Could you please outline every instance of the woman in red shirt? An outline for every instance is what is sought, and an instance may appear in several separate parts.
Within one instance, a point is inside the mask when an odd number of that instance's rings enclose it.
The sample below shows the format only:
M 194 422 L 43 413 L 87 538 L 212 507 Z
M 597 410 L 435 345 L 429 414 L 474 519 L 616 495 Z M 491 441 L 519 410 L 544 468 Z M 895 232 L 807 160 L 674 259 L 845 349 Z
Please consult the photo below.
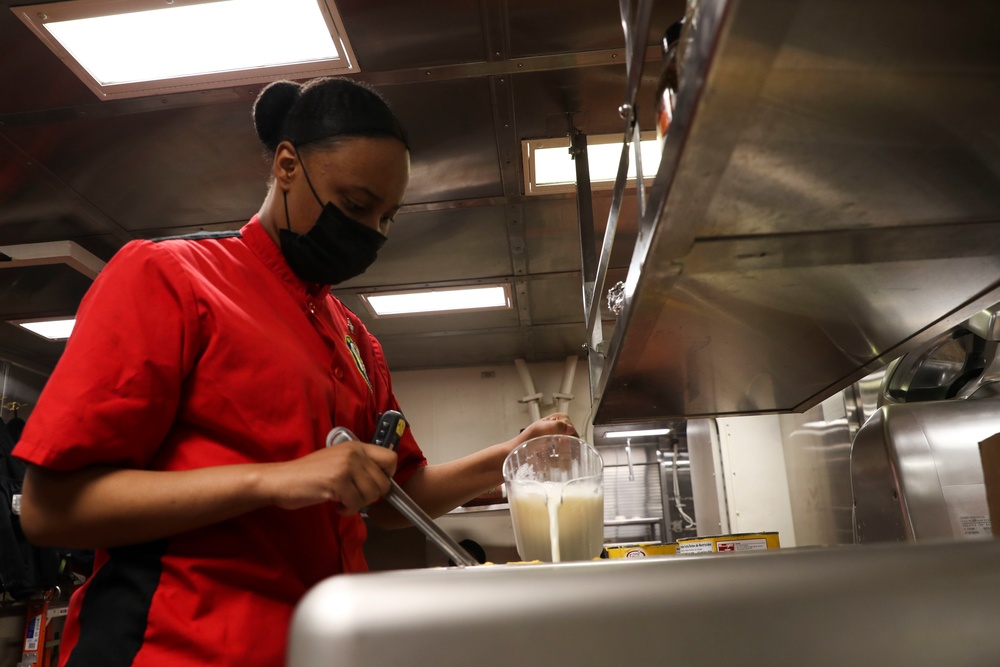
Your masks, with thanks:
M 362 273 L 376 258 L 410 177 L 407 136 L 384 100 L 371 89 L 346 79 L 322 78 L 303 84 L 277 82 L 262 90 L 253 110 L 257 134 L 272 158 L 269 190 L 259 212 L 238 232 L 129 243 L 106 265 L 81 304 L 74 332 L 14 452 L 29 463 L 22 498 L 22 526 L 35 544 L 97 549 L 94 574 L 72 599 L 59 662 L 71 666 L 275 666 L 283 663 L 287 629 L 295 604 L 310 587 L 332 574 L 366 570 L 361 548 L 366 532 L 358 510 L 371 504 L 370 519 L 386 527 L 406 522 L 380 499 L 393 477 L 430 515 L 439 515 L 502 483 L 501 464 L 509 450 L 535 435 L 576 432 L 564 414 L 534 422 L 517 437 L 451 463 L 429 467 L 408 429 L 395 452 L 369 444 L 379 413 L 398 408 L 380 346 L 358 319 L 330 294 L 329 286 Z M 326 434 L 335 426 L 347 426 L 360 440 L 325 448 Z

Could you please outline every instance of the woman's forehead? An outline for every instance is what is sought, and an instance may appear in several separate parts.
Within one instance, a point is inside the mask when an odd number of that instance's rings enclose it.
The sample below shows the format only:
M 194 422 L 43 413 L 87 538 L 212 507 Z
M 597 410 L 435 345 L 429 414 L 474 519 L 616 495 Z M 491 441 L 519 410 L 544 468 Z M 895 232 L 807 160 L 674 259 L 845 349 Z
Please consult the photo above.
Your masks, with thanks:
M 407 148 L 395 138 L 375 137 L 350 137 L 336 143 L 327 149 L 314 151 L 315 157 L 309 161 L 311 168 L 313 160 L 319 164 L 322 179 L 335 186 L 350 188 L 392 205 L 398 204 L 407 185 L 409 174 L 409 157 Z

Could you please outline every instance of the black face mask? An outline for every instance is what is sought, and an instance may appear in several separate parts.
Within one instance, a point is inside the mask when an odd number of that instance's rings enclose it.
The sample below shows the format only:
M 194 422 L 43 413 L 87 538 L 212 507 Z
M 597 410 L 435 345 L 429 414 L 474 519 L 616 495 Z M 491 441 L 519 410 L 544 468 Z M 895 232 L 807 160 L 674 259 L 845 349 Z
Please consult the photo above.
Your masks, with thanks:
M 314 226 L 305 234 L 300 234 L 289 229 L 278 229 L 280 249 L 293 272 L 305 282 L 322 285 L 335 285 L 361 274 L 375 261 L 378 252 L 387 239 L 383 234 L 349 217 L 330 201 L 324 205 L 312 185 L 303 165 L 303 172 L 312 193 L 323 208 Z M 286 191 L 285 202 L 286 223 L 290 227 Z

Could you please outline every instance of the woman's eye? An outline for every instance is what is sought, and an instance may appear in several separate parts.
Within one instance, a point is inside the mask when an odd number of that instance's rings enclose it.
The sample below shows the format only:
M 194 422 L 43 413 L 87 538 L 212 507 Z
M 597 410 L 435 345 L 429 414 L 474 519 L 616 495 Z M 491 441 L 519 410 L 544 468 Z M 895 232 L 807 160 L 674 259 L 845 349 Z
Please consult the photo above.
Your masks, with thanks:
M 364 211 L 364 207 L 357 203 L 350 200 L 346 200 L 345 202 L 347 210 L 353 212 L 360 212 Z

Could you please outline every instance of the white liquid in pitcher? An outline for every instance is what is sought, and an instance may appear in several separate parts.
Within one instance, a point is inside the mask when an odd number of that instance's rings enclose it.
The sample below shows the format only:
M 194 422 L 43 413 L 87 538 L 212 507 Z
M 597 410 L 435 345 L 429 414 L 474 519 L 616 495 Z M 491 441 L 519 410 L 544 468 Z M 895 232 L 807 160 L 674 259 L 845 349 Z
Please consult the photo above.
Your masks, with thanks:
M 591 559 L 599 556 L 603 545 L 603 491 L 600 485 L 581 482 L 568 485 L 553 482 L 535 483 L 507 482 L 510 486 L 509 499 L 518 551 L 523 560 L 539 560 L 553 562 Z

